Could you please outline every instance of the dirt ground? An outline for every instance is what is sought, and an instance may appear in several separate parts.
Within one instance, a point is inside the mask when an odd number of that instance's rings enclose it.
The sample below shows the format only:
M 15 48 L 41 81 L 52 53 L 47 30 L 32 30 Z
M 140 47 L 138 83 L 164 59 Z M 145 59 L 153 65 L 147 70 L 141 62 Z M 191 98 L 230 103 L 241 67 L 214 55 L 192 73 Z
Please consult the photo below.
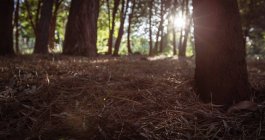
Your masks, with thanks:
M 192 59 L 185 60 L 179 60 L 175 58 L 167 58 L 159 57 L 147 58 L 142 56 L 122 57 L 102 57 L 94 59 L 90 59 L 83 57 L 55 56 L 23 56 L 14 58 L 0 57 L 0 140 L 18 139 L 61 140 L 79 140 L 92 139 L 99 140 L 103 139 L 138 140 L 164 140 L 187 139 L 265 139 L 265 61 L 249 61 L 248 64 L 250 82 L 253 88 L 253 100 L 258 104 L 258 108 L 254 111 L 247 111 L 245 110 L 228 113 L 219 106 L 211 104 L 204 104 L 199 101 L 193 87 L 194 63 Z

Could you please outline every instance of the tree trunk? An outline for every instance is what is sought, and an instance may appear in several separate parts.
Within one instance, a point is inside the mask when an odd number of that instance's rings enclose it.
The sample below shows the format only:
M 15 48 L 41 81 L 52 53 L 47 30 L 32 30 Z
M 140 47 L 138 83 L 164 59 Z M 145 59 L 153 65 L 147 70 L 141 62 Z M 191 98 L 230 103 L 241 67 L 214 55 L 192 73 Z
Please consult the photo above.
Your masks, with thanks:
M 162 25 L 161 30 L 161 35 L 159 36 L 161 36 L 159 48 L 159 52 L 162 53 L 164 49 L 164 28 Z
M 183 45 L 183 32 L 184 28 L 183 30 L 184 27 L 181 27 L 180 31 L 180 35 L 178 45 L 178 51 L 179 49 L 178 56 L 184 55 L 183 54 L 185 53 L 182 47 Z M 187 0 L 182 0 L 181 8 L 181 12 L 183 18 L 184 16 L 185 4 Z
M 28 16 L 29 21 L 32 28 L 34 32 L 35 38 L 37 35 L 37 28 L 36 30 L 37 18 L 36 20 L 36 24 L 34 24 L 33 17 L 32 12 L 31 14 L 32 10 L 28 1 L 28 0 L 23 1 L 25 2 L 25 4 Z M 38 12 L 40 8 L 38 5 L 37 11 L 37 14 L 40 13 Z M 40 3 L 40 0 L 39 1 L 39 3 Z M 37 4 L 39 5 L 41 4 L 39 4 Z
M 162 34 L 164 20 L 163 15 L 164 17 L 163 8 L 163 1 L 161 0 L 160 15 L 160 20 L 158 30 L 156 36 L 156 40 L 154 49 L 153 53 L 156 54 L 159 52 L 159 37 L 161 42 L 163 34 L 163 32 Z
M 50 25 L 49 36 L 49 49 L 51 50 L 55 48 L 54 46 L 55 42 L 55 34 L 57 19 L 58 11 L 61 4 L 63 0 L 56 0 L 55 5 L 55 6 L 52 17 Z
M 129 56 L 131 53 L 132 55 L 131 45 L 131 41 L 130 37 L 131 33 L 131 27 L 132 21 L 134 14 L 135 4 L 136 6 L 135 0 L 132 0 L 132 4 L 131 13 L 129 15 L 129 21 L 128 22 L 129 26 L 128 24 L 127 38 L 127 46 Z
M 196 82 L 197 92 L 202 100 L 206 102 L 211 102 L 215 104 L 231 105 L 242 100 L 248 100 L 250 96 L 250 91 L 245 58 L 246 56 L 245 48 L 240 20 L 239 9 L 236 0 L 193 0 L 195 29 L 194 32 L 195 37 L 196 57 L 195 84 Z
M 108 53 L 106 54 L 112 54 L 113 42 L 114 32 L 115 28 L 115 24 L 116 16 L 120 2 L 120 0 L 114 0 L 114 6 L 112 14 L 112 24 L 111 29 L 109 34 L 108 45 Z
M 185 0 L 185 17 L 186 17 L 185 21 L 186 19 L 185 24 L 185 30 L 184 28 L 185 33 L 183 37 L 183 41 L 181 41 L 181 43 L 179 47 L 179 57 L 184 57 L 185 59 L 186 55 L 187 42 L 190 30 L 191 20 L 192 22 L 189 12 L 189 0 Z
M 41 4 L 42 6 L 42 0 L 38 0 L 37 11 L 35 17 L 35 25 L 37 28 L 39 20 L 40 16 Z
M 184 38 L 182 44 L 179 54 L 180 57 L 184 57 L 185 59 L 186 55 L 186 52 L 188 39 L 190 32 L 190 28 L 192 20 L 190 19 L 188 20 L 191 20 L 187 22 L 189 22 L 186 27 L 185 32 Z
M 14 54 L 13 45 L 13 27 L 12 23 L 14 7 L 14 1 L 12 0 L 0 0 L 0 20 L 1 18 L 0 27 L 0 55 L 10 55 Z
M 177 9 L 176 11 L 178 3 L 179 2 L 175 1 L 173 3 L 173 11 L 172 9 L 173 13 L 173 17 L 174 15 L 173 22 L 173 28 L 172 32 L 173 36 L 173 55 L 176 55 L 177 54 L 177 50 L 176 37 L 176 31 L 175 22 L 176 14 L 175 16 Z
M 99 12 L 99 1 L 97 0 L 72 0 L 71 5 L 68 21 L 66 28 L 65 39 L 63 47 L 63 52 L 64 54 L 73 55 L 81 55 L 90 57 L 94 57 L 97 56 L 97 49 L 96 45 L 97 41 L 97 23 Z
M 107 44 L 108 48 L 108 51 L 104 54 L 111 54 L 112 52 L 112 46 L 111 46 L 110 45 L 111 41 L 110 43 L 110 38 L 112 38 L 111 34 L 112 30 L 112 24 L 111 15 L 110 4 L 110 0 L 106 0 L 107 10 L 108 18 L 108 22 L 109 36 Z M 111 48 L 110 50 L 110 46 Z
M 153 54 L 153 46 L 152 31 L 152 14 L 153 4 L 154 0 L 150 0 L 149 5 L 149 56 L 152 56 Z
M 176 32 L 174 26 L 173 28 L 173 32 L 172 30 L 173 36 L 173 55 L 176 55 L 177 54 L 177 50 L 176 39 Z
M 19 45 L 19 16 L 20 4 L 20 0 L 17 0 L 16 2 L 16 6 L 14 19 L 15 29 L 16 29 L 15 32 L 15 44 L 16 54 L 20 54 Z
M 124 34 L 124 25 L 126 17 L 127 12 L 128 10 L 129 0 L 126 1 L 126 4 L 125 1 L 126 0 L 122 0 L 122 8 L 121 15 L 120 20 L 121 18 L 120 25 L 117 39 L 115 43 L 114 51 L 113 55 L 116 56 L 118 56 L 120 46 L 123 34 Z
M 34 53 L 37 54 L 48 54 L 48 50 L 49 36 L 50 25 L 52 17 L 52 12 L 53 8 L 54 0 L 43 0 L 43 4 L 41 8 L 41 14 L 40 19 L 38 23 L 37 30 L 37 34 L 36 38 L 35 45 Z

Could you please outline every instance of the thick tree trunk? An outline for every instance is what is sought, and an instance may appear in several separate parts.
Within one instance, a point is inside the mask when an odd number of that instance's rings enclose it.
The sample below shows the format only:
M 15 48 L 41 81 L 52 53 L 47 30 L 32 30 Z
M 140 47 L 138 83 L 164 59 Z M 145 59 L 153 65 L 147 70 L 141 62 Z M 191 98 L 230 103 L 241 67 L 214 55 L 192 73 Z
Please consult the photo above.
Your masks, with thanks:
M 119 7 L 120 1 L 121 0 L 114 0 L 114 7 L 112 13 L 112 23 L 111 28 L 109 33 L 108 46 L 108 50 L 107 54 L 110 54 L 108 55 L 112 54 L 113 45 L 113 41 L 115 26 L 116 15 Z
M 52 12 L 53 8 L 54 0 L 43 0 L 43 4 L 41 8 L 41 14 L 40 19 L 38 23 L 37 30 L 37 34 L 36 38 L 35 45 L 34 53 L 37 54 L 47 54 L 48 52 L 49 35 L 51 19 L 52 19 Z
M 210 102 L 217 104 L 229 105 L 244 100 L 248 100 L 250 95 L 250 91 L 246 66 L 245 53 L 245 47 L 243 39 L 238 6 L 236 0 L 193 0 L 195 29 L 194 33 L 195 37 L 196 57 L 196 63 L 195 80 L 198 94 L 203 101 Z
M 0 55 L 10 55 L 14 54 L 13 45 L 13 25 L 12 25 L 14 6 L 14 1 L 12 0 L 0 0 L 0 20 L 1 18 L 0 25 Z
M 63 52 L 64 54 L 73 55 L 81 55 L 90 57 L 94 57 L 97 56 L 97 49 L 96 45 L 97 41 L 97 23 L 99 11 L 99 1 L 97 0 L 72 0 L 71 5 L 67 26 L 66 28 L 65 39 L 63 47 Z
M 120 25 L 117 39 L 115 43 L 114 51 L 113 54 L 114 56 L 118 56 L 120 46 L 123 34 L 124 34 L 124 25 L 126 17 L 127 12 L 128 10 L 129 0 L 126 1 L 126 4 L 125 1 L 126 0 L 122 0 L 122 10 L 120 18 Z

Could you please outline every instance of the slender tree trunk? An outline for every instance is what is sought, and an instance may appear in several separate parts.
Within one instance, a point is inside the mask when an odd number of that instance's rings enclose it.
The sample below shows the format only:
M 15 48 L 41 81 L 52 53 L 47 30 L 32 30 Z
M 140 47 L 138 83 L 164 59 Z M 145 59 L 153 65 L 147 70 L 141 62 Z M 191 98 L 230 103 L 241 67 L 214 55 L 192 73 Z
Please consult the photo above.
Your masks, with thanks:
M 106 54 L 112 54 L 113 45 L 113 41 L 115 26 L 116 15 L 119 7 L 120 1 L 121 0 L 114 0 L 114 6 L 112 14 L 112 26 L 109 34 L 108 47 L 108 53 Z
M 122 38 L 123 34 L 124 34 L 124 24 L 126 19 L 126 15 L 128 10 L 129 2 L 129 0 L 126 0 L 126 2 L 125 4 L 125 0 L 122 0 L 122 8 L 121 17 L 120 26 L 117 39 L 115 43 L 114 53 L 113 54 L 114 56 L 118 56 L 118 54 Z
M 183 30 L 184 30 L 182 26 L 180 30 L 180 35 L 178 44 L 178 48 L 179 52 L 178 51 L 178 56 L 180 56 L 180 54 L 183 54 L 183 50 L 184 51 L 182 47 L 183 43 Z M 182 0 L 181 8 L 181 12 L 183 18 L 184 17 L 184 13 L 186 0 Z
M 149 5 L 149 56 L 152 56 L 153 54 L 153 46 L 152 31 L 152 12 L 154 0 L 150 0 Z
M 196 60 L 195 81 L 197 89 L 197 92 L 202 100 L 207 102 L 211 102 L 215 104 L 231 105 L 232 104 L 244 100 L 248 100 L 250 96 L 250 91 L 245 58 L 246 56 L 245 48 L 240 20 L 239 7 L 238 9 L 237 0 L 193 0 L 194 13 L 193 16 L 195 27 L 194 36 L 195 34 Z
M 190 30 L 191 26 L 190 28 L 192 20 L 190 18 L 190 21 L 188 21 L 188 25 L 186 26 L 185 33 L 182 45 L 181 49 L 182 48 L 180 52 L 179 51 L 179 56 L 182 57 L 186 58 L 184 57 L 186 57 L 186 53 L 188 38 L 189 38 Z
M 14 54 L 13 45 L 13 27 L 12 23 L 13 19 L 12 16 L 13 18 L 14 5 L 14 1 L 12 0 L 0 0 L 0 20 L 1 18 L 0 27 L 0 55 L 12 55 Z
M 111 15 L 110 4 L 110 0 L 106 0 L 108 16 L 108 22 L 109 36 L 107 44 L 108 48 L 108 51 L 104 54 L 111 54 L 112 52 L 112 46 L 110 46 L 110 42 L 111 44 L 110 39 L 112 36 L 111 37 L 112 29 L 112 24 Z
M 185 0 L 185 17 L 186 17 L 185 21 L 186 19 L 185 23 L 185 27 L 184 31 L 185 31 L 184 37 L 182 34 L 183 38 L 183 42 L 181 39 L 181 43 L 179 47 L 179 57 L 184 57 L 185 59 L 186 55 L 186 52 L 187 42 L 190 30 L 191 20 L 192 22 L 189 12 L 189 0 Z
M 160 16 L 160 20 L 157 33 L 156 35 L 155 46 L 153 50 L 154 55 L 155 54 L 159 53 L 158 52 L 159 39 L 161 32 L 161 31 L 163 24 L 163 19 L 161 15 L 163 14 L 162 9 L 163 11 L 162 6 L 162 0 L 161 1 Z
M 23 1 L 25 2 L 26 10 L 27 10 L 28 18 L 30 22 L 30 23 L 35 35 L 36 38 L 37 34 L 36 24 L 34 24 L 33 17 L 32 12 L 31 14 L 32 10 L 28 1 L 28 0 Z M 37 11 L 40 11 L 38 9 L 40 9 L 39 6 L 38 8 Z
M 41 6 L 43 0 L 38 0 L 37 11 L 35 17 L 35 25 L 37 28 L 38 24 L 40 18 L 40 14 Z
M 97 23 L 99 11 L 99 1 L 97 0 L 72 0 L 71 5 L 68 21 L 66 28 L 65 39 L 63 47 L 63 52 L 64 54 L 73 55 L 81 55 L 90 57 L 94 57 L 97 56 L 97 45 L 96 47 L 97 39 Z
M 160 41 L 159 52 L 162 53 L 164 48 L 164 28 L 162 25 L 161 30 L 161 36 L 160 34 L 161 38 Z
M 172 32 L 173 36 L 173 55 L 176 55 L 177 54 L 177 50 L 176 37 L 176 29 L 175 25 L 176 11 L 178 3 L 177 1 L 173 1 L 173 11 L 172 9 L 173 13 L 173 17 L 174 15 L 173 22 L 173 28 Z
M 37 28 L 37 34 L 36 38 L 35 45 L 34 53 L 39 54 L 47 54 L 48 52 L 49 35 L 51 19 L 52 19 L 52 12 L 53 8 L 54 0 L 43 0 L 43 4 L 41 8 L 41 15 Z
M 130 37 L 131 33 L 131 27 L 132 21 L 134 14 L 135 4 L 136 6 L 135 0 L 132 0 L 132 4 L 131 13 L 129 15 L 129 19 L 128 23 L 129 21 L 128 25 L 129 23 L 128 28 L 127 34 L 128 32 L 127 37 L 127 46 L 129 56 L 131 53 L 132 55 L 131 45 L 131 41 Z
M 61 4 L 63 0 L 56 0 L 55 5 L 55 6 L 52 17 L 50 25 L 49 38 L 49 49 L 51 49 L 51 50 L 55 48 L 54 46 L 55 42 L 55 34 L 57 19 L 58 11 Z
M 20 4 L 20 0 L 17 0 L 16 2 L 15 17 L 14 18 L 15 30 L 16 28 L 15 33 L 15 44 L 16 54 L 20 54 L 19 45 L 19 16 Z

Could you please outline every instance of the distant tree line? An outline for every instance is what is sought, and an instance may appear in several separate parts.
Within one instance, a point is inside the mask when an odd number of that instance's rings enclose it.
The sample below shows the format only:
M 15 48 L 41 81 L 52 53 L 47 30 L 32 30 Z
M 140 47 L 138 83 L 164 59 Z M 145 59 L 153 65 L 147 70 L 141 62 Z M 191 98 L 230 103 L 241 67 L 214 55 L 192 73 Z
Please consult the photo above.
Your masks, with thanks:
M 2 55 L 9 54 L 21 54 L 28 53 L 31 49 L 33 53 L 44 54 L 55 52 L 61 52 L 65 54 L 91 56 L 95 56 L 100 53 L 117 56 L 121 54 L 131 54 L 138 52 L 152 56 L 167 53 L 184 57 L 195 52 L 194 43 L 192 9 L 192 0 L 102 0 L 87 2 L 71 0 L 2 0 L 0 4 L 2 5 L 0 18 L 3 19 L 1 23 L 1 43 L 3 43 L 0 50 Z M 264 8 L 265 2 L 262 0 L 238 0 L 240 10 L 244 36 L 248 54 L 265 54 L 265 38 L 264 33 L 265 27 L 264 22 Z M 184 19 L 185 25 L 180 27 L 176 27 L 178 15 Z M 94 29 L 91 35 L 87 33 L 89 29 Z M 88 40 L 93 42 L 92 44 Z
M 96 57 L 98 54 L 98 39 L 103 36 L 107 36 L 106 44 L 107 48 L 105 53 L 109 55 L 118 56 L 120 52 L 123 36 L 127 35 L 127 40 L 125 43 L 127 47 L 127 54 L 132 54 L 133 44 L 137 43 L 132 40 L 136 31 L 144 27 L 143 30 L 138 37 L 145 36 L 149 47 L 148 55 L 152 56 L 163 53 L 171 43 L 171 52 L 180 57 L 186 57 L 187 44 L 192 41 L 195 45 L 196 59 L 195 81 L 197 90 L 201 99 L 207 102 L 229 105 L 242 100 L 248 100 L 250 97 L 250 87 L 248 80 L 246 65 L 246 45 L 251 46 L 253 52 L 261 52 L 260 44 L 264 46 L 264 8 L 265 2 L 261 0 L 160 0 L 71 0 L 70 2 L 65 0 L 0 0 L 0 55 L 15 54 L 20 54 L 19 37 L 22 36 L 25 42 L 34 35 L 35 41 L 33 54 L 48 54 L 54 47 L 54 42 L 58 42 L 64 37 L 62 53 L 69 55 L 80 55 L 90 57 Z M 175 25 L 177 14 L 185 19 L 185 24 L 177 29 Z M 98 35 L 103 27 L 108 32 L 103 32 L 102 36 Z M 66 32 L 61 35 L 64 28 Z M 240 16 L 240 10 L 242 17 L 242 23 Z

